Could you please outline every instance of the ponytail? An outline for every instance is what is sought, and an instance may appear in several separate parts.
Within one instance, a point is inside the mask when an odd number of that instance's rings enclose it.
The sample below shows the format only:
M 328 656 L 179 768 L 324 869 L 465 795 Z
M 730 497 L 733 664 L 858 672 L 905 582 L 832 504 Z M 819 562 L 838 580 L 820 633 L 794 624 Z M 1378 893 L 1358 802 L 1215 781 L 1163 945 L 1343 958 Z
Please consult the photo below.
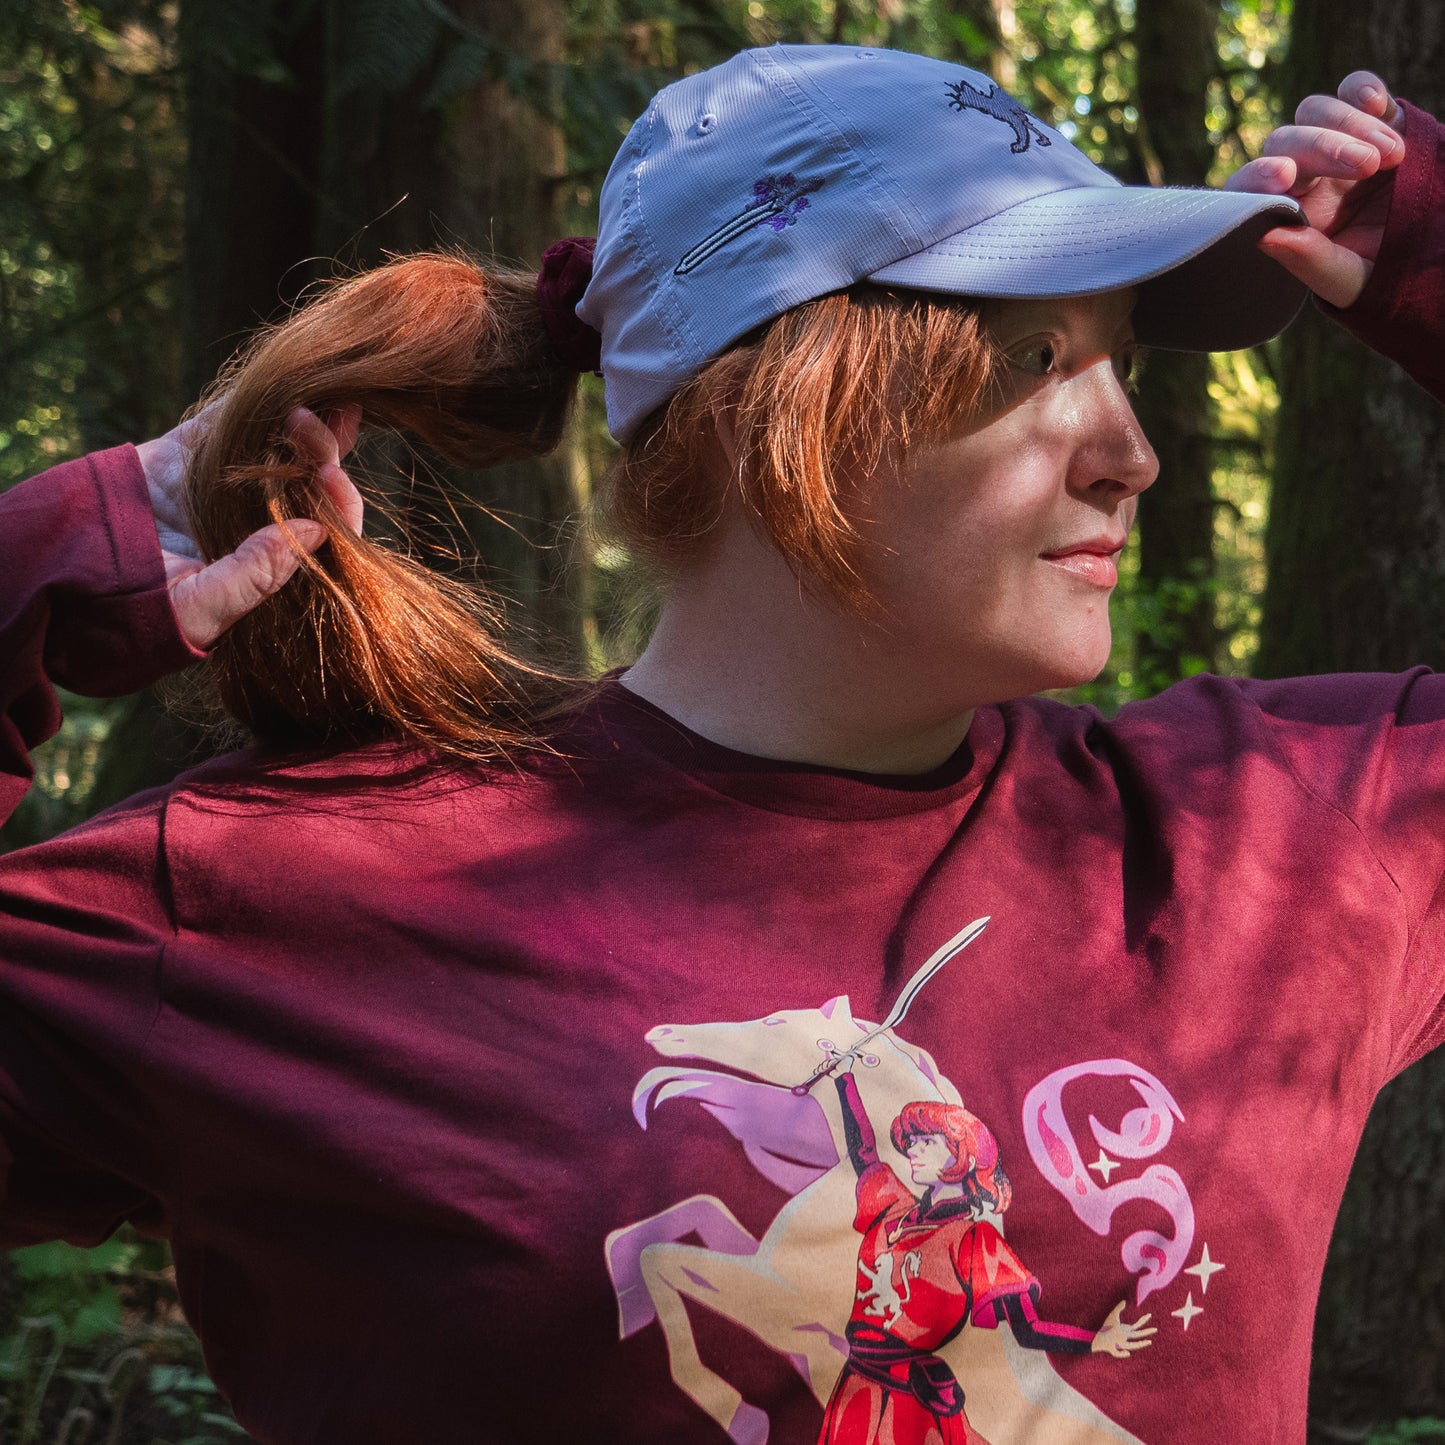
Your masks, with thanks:
M 566 679 L 511 652 L 502 640 L 498 605 L 476 588 L 442 576 L 383 542 L 353 534 L 283 437 L 285 418 L 298 405 L 320 412 L 359 403 L 365 427 L 401 428 L 460 465 L 479 467 L 551 452 L 562 439 L 578 374 L 557 356 L 538 308 L 535 273 L 479 267 L 458 254 L 410 256 L 329 286 L 290 318 L 261 332 L 217 380 L 215 413 L 191 465 L 188 500 L 198 542 L 207 560 L 226 554 L 261 525 L 309 516 L 325 525 L 329 540 L 316 555 L 304 555 L 297 576 L 218 639 L 208 664 L 223 707 L 261 741 L 296 746 L 347 744 L 389 738 L 422 744 L 457 757 L 488 760 L 532 739 L 529 720 Z

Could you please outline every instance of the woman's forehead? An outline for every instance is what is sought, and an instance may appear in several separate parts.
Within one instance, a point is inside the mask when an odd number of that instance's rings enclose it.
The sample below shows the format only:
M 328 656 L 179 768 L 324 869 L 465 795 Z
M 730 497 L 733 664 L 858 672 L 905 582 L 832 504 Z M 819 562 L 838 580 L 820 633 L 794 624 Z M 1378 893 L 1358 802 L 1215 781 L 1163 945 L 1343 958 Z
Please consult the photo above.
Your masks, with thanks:
M 1119 328 L 1131 318 L 1138 295 L 1137 288 L 1131 287 L 1083 296 L 1048 298 L 995 298 L 984 301 L 981 308 L 985 320 L 994 331 L 1040 326 L 1097 327 L 1111 331 Z

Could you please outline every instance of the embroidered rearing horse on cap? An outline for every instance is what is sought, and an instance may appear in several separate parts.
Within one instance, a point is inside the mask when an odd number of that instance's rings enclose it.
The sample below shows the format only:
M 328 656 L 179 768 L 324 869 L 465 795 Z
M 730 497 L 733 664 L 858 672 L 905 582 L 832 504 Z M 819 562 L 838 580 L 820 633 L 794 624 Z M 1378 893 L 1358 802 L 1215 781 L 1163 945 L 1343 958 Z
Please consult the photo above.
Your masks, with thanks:
M 1012 128 L 1015 138 L 1010 148 L 1015 155 L 1026 151 L 1033 139 L 1042 147 L 1050 147 L 1051 141 L 1034 118 L 1012 97 L 993 84 L 986 93 L 964 79 L 946 85 L 950 97 L 949 106 L 957 111 L 974 110 L 998 120 Z

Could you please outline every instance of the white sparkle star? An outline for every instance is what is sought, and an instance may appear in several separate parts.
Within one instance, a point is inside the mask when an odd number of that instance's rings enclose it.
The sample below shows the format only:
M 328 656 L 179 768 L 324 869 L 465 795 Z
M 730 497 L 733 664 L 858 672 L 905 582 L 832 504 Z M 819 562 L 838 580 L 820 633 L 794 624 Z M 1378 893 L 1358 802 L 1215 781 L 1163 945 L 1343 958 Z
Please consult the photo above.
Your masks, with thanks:
M 1198 1276 L 1201 1283 L 1201 1295 L 1206 1294 L 1208 1284 L 1213 1273 L 1223 1270 L 1225 1266 L 1210 1259 L 1207 1243 L 1203 1246 L 1200 1262 L 1194 1266 L 1188 1268 L 1184 1272 Z
M 1193 1305 L 1192 1292 L 1186 1295 L 1186 1302 L 1181 1308 L 1171 1312 L 1173 1316 L 1182 1320 L 1184 1330 L 1187 1331 L 1192 1319 L 1203 1312 L 1202 1308 Z
M 1113 1170 L 1119 1167 L 1118 1161 L 1112 1160 L 1101 1148 L 1098 1160 L 1087 1167 L 1098 1171 L 1104 1183 L 1108 1184 L 1110 1175 Z

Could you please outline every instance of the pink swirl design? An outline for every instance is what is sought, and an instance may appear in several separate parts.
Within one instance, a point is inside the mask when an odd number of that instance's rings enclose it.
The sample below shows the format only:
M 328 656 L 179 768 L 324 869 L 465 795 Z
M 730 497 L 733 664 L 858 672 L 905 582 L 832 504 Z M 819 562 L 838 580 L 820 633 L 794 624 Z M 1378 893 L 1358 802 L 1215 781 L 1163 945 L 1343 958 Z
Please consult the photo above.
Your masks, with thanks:
M 1127 1159 L 1145 1159 L 1160 1153 L 1170 1141 L 1175 1120 L 1183 1122 L 1183 1113 L 1165 1086 L 1149 1072 L 1125 1060 L 1090 1060 L 1058 1070 L 1037 1083 L 1024 1098 L 1023 1123 L 1031 1157 L 1047 1181 L 1067 1199 L 1078 1218 L 1099 1236 L 1108 1236 L 1115 1210 L 1134 1199 L 1153 1202 L 1166 1212 L 1174 1228 L 1171 1236 L 1149 1228 L 1134 1231 L 1121 1243 L 1121 1259 L 1128 1270 L 1139 1275 L 1135 1304 L 1142 1304 L 1149 1294 L 1170 1284 L 1189 1258 L 1195 1231 L 1194 1211 L 1186 1185 L 1173 1168 L 1152 1163 L 1139 1176 L 1103 1185 L 1088 1171 L 1064 1111 L 1062 1095 L 1066 1084 L 1087 1077 L 1126 1077 L 1141 1098 L 1142 1106 L 1128 1111 L 1114 1130 L 1090 1114 L 1088 1122 L 1094 1139 L 1104 1152 Z

